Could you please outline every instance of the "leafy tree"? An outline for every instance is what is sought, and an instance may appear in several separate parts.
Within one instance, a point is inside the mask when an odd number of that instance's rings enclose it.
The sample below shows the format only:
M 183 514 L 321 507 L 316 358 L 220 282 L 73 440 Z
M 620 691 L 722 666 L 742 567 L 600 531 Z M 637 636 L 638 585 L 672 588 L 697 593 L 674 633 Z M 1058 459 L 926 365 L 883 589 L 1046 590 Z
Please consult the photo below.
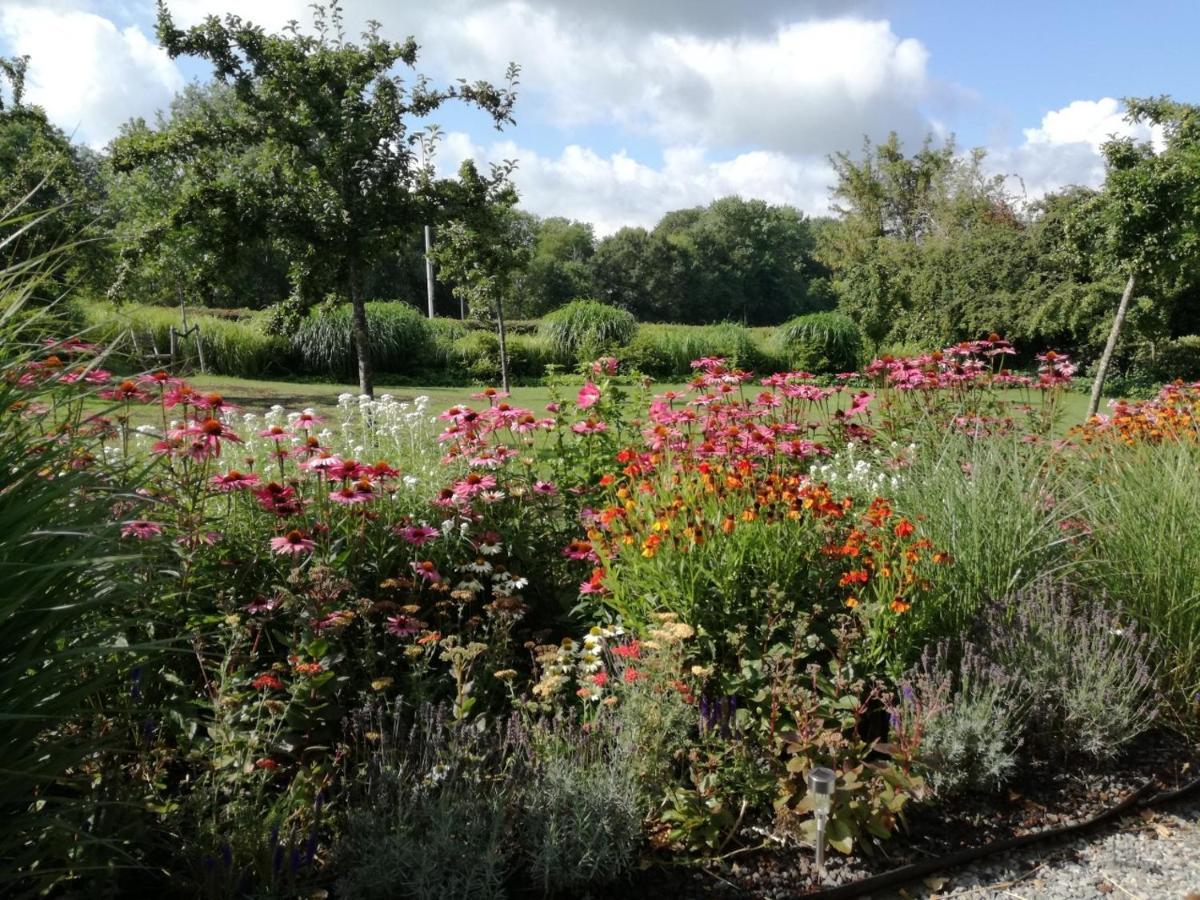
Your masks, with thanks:
M 360 391 L 371 394 L 373 379 L 366 318 L 365 273 L 371 261 L 393 250 L 406 232 L 415 231 L 424 218 L 432 181 L 428 162 L 421 163 L 422 133 L 411 127 L 450 100 L 460 100 L 486 111 L 498 128 L 512 121 L 517 68 L 510 65 L 504 88 L 483 81 L 436 88 L 421 74 L 408 83 L 393 71 L 399 66 L 415 69 L 419 48 L 412 38 L 397 43 L 380 37 L 378 23 L 371 22 L 358 45 L 345 39 L 340 4 L 314 5 L 315 34 L 302 33 L 294 21 L 280 34 L 270 34 L 238 16 L 213 17 L 185 31 L 176 27 L 164 1 L 159 0 L 157 35 L 171 57 L 192 56 L 211 62 L 217 80 L 230 86 L 244 114 L 197 122 L 193 128 L 135 132 L 114 143 L 113 158 L 118 172 L 153 163 L 196 164 L 231 140 L 256 150 L 256 166 L 239 186 L 238 210 L 263 223 L 265 232 L 273 235 L 288 262 L 291 291 L 284 318 L 292 318 L 320 299 L 351 302 Z M 185 204 L 175 223 L 201 216 L 211 205 L 198 196 Z
M 38 289 L 51 297 L 61 292 L 67 283 L 92 288 L 102 283 L 108 260 L 106 247 L 100 240 L 101 230 L 97 221 L 101 214 L 103 195 L 96 156 L 89 149 L 73 145 L 66 135 L 49 122 L 43 109 L 24 103 L 24 81 L 28 57 L 0 58 L 0 88 L 7 82 L 8 100 L 0 90 L 0 214 L 20 209 L 20 216 L 7 216 L 0 230 L 0 240 L 6 240 L 4 263 L 14 265 L 44 257 L 49 251 L 71 245 L 72 254 L 56 256 L 55 270 L 40 281 Z
M 185 297 L 206 306 L 259 308 L 284 301 L 289 295 L 288 258 L 274 231 L 268 202 L 256 193 L 260 171 L 269 161 L 262 146 L 241 138 L 250 131 L 249 111 L 228 85 L 215 82 L 189 85 L 173 99 L 167 115 L 161 114 L 153 129 L 139 118 L 123 126 L 116 143 L 118 166 L 109 176 L 108 201 L 121 262 L 108 292 L 113 299 L 153 303 L 174 303 Z M 123 165 L 125 148 L 224 130 L 228 139 L 199 146 L 183 166 L 173 154 L 149 154 L 132 168 Z
M 652 233 L 641 227 L 626 227 L 600 241 L 590 263 L 596 298 L 629 311 L 640 321 L 680 321 L 686 297 L 686 270 L 689 263 L 685 250 L 657 232 Z
M 538 317 L 576 298 L 595 295 L 595 288 L 589 263 L 595 252 L 595 236 L 591 225 L 558 217 L 552 217 L 540 220 L 530 216 L 529 225 L 535 235 L 532 255 L 520 279 L 517 312 L 524 317 Z
M 510 180 L 513 162 L 492 166 L 489 177 L 481 175 L 473 162 L 467 159 L 460 167 L 458 181 L 443 187 L 451 217 L 449 224 L 440 229 L 438 242 L 432 254 L 443 277 L 453 284 L 454 293 L 466 302 L 474 315 L 495 317 L 499 343 L 500 371 L 503 390 L 509 391 L 509 379 L 504 304 L 512 295 L 518 274 L 531 258 L 534 241 L 529 219 L 516 212 L 517 193 Z
M 1104 188 L 1073 222 L 1085 241 L 1098 245 L 1100 258 L 1127 277 L 1102 356 L 1098 362 L 1088 409 L 1089 416 L 1096 414 L 1111 361 L 1135 291 L 1143 278 L 1173 273 L 1194 262 L 1200 249 L 1200 107 L 1162 98 L 1126 99 L 1127 121 L 1161 127 L 1166 146 L 1157 154 L 1149 143 L 1121 137 L 1107 142 L 1102 149 L 1108 169 Z

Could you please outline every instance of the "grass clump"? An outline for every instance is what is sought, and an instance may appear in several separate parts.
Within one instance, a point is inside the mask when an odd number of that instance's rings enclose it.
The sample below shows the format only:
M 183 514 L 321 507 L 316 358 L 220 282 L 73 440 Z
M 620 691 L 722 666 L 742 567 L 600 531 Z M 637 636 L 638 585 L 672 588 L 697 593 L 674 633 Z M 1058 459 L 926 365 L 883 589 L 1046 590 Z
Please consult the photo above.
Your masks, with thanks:
M 436 360 L 436 343 L 427 319 L 412 305 L 396 302 L 374 302 L 367 304 L 367 316 L 373 366 L 381 373 L 415 374 Z M 349 306 L 341 305 L 331 309 L 320 307 L 310 311 L 291 338 L 291 345 L 305 373 L 326 375 L 334 378 L 351 379 L 356 371 L 357 359 L 353 343 L 352 312 Z
M 861 331 L 853 320 L 843 314 L 835 312 L 819 312 L 795 317 L 777 328 L 773 336 L 773 343 L 777 351 L 786 358 L 790 367 L 817 373 L 835 373 L 855 370 L 862 361 L 864 349 Z
M 578 363 L 592 359 L 628 343 L 633 339 L 637 329 L 636 321 L 631 313 L 594 300 L 575 300 L 553 311 L 542 319 L 538 333 L 558 355 Z

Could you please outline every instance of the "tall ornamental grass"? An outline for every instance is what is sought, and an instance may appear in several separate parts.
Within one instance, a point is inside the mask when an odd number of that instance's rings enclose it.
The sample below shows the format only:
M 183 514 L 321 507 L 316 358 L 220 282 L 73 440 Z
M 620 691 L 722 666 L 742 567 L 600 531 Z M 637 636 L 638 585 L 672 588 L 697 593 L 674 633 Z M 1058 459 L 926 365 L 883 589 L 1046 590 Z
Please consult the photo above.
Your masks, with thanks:
M 934 585 L 934 601 L 912 610 L 926 638 L 953 637 L 969 629 L 982 605 L 1022 590 L 1040 578 L 1065 575 L 1077 568 L 1081 533 L 1079 491 L 1050 461 L 1044 443 L 1024 444 L 1018 436 L 994 436 L 979 440 L 948 434 L 939 441 L 930 433 L 914 455 L 912 465 L 900 472 L 895 491 L 896 507 L 920 523 L 921 530 L 937 547 L 950 553 L 953 564 L 942 570 Z
M 864 349 L 861 331 L 853 320 L 843 314 L 835 312 L 819 312 L 796 317 L 779 326 L 772 338 L 776 351 L 786 358 L 790 367 L 820 373 L 835 373 L 855 370 L 862 360 Z
M 621 352 L 622 358 L 646 374 L 659 379 L 685 380 L 693 375 L 692 361 L 703 358 L 723 357 L 733 365 L 765 374 L 784 369 L 783 361 L 767 352 L 757 332 L 738 323 L 721 323 L 714 325 L 682 325 L 644 324 L 639 326 L 633 339 Z
M 1157 641 L 1167 685 L 1179 699 L 1193 704 L 1200 689 L 1200 526 L 1200 449 L 1187 441 L 1123 447 L 1098 459 L 1087 488 L 1088 522 L 1091 529 L 1087 575 L 1090 584 L 1120 600 L 1126 609 Z
M 44 894 L 78 876 L 134 864 L 124 848 L 137 827 L 137 814 L 107 775 L 130 739 L 122 713 L 136 691 L 137 663 L 151 664 L 130 614 L 126 570 L 132 557 L 125 553 L 110 510 L 123 501 L 116 483 L 95 474 L 86 451 L 81 397 L 87 377 L 100 377 L 97 360 L 78 342 L 43 343 L 41 323 L 58 315 L 53 306 L 38 308 L 44 273 L 61 259 L 62 251 L 0 267 L 0 529 L 0 895 Z M 0 219 L 0 255 L 12 237 L 15 210 Z
M 404 303 L 377 303 L 367 303 L 367 316 L 373 366 L 377 371 L 395 374 L 416 374 L 432 362 L 434 337 L 427 320 L 416 308 Z M 309 311 L 292 338 L 292 347 L 304 372 L 351 379 L 356 371 L 357 360 L 353 343 L 351 309 L 344 304 L 331 310 L 322 307 Z
M 543 317 L 538 334 L 551 345 L 555 353 L 579 362 L 591 359 L 630 342 L 638 329 L 632 313 L 594 300 L 575 300 Z
M 293 373 L 291 349 L 286 338 L 265 333 L 259 316 L 237 319 L 188 311 L 188 326 L 199 326 L 199 339 L 195 334 L 177 341 L 176 368 L 200 369 L 201 354 L 197 341 L 203 342 L 203 361 L 208 371 L 214 374 L 253 378 L 265 378 Z M 119 305 L 90 302 L 75 305 L 75 317 L 93 339 L 110 347 L 111 360 L 134 370 L 144 371 L 169 366 L 170 329 L 182 330 L 183 320 L 178 309 L 137 304 Z

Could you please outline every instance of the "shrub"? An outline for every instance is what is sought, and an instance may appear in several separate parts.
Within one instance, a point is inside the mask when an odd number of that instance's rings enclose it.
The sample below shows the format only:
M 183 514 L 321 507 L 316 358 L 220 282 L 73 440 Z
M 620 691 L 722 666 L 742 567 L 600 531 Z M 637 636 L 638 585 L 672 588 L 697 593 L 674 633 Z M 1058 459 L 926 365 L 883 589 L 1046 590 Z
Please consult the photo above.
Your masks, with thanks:
M 901 683 L 901 700 L 892 720 L 898 742 L 910 741 L 919 748 L 920 768 L 929 784 L 941 795 L 950 795 L 966 790 L 993 791 L 1003 786 L 1016 770 L 1027 719 L 1028 703 L 1020 683 L 968 643 L 963 646 L 957 665 L 952 662 L 948 642 L 942 642 L 932 652 L 926 651 L 920 662 Z
M 638 802 L 637 758 L 616 742 L 610 729 L 601 727 L 582 733 L 573 722 L 564 726 L 548 725 L 533 731 L 528 762 L 531 774 L 525 788 L 518 832 L 529 879 L 546 894 L 554 895 L 620 879 L 634 867 L 640 847 L 643 811 Z
M 734 322 L 701 326 L 679 325 L 640 325 L 632 341 L 617 352 L 623 362 L 654 378 L 686 380 L 694 374 L 691 364 L 693 360 L 708 357 L 723 357 L 732 365 L 766 374 L 784 368 L 783 361 L 770 355 L 756 338 L 752 330 Z
M 1148 660 L 1154 651 L 1148 639 L 1122 617 L 1118 608 L 1102 599 L 1078 602 L 1065 584 L 1042 580 L 1009 598 L 989 620 L 989 654 L 1013 678 L 1020 678 L 1030 699 L 1030 744 L 1045 758 L 1078 754 L 1099 761 L 1112 759 L 1137 736 L 1146 731 L 1156 716 L 1156 700 Z
M 436 362 L 437 344 L 427 319 L 412 305 L 396 302 L 367 303 L 367 315 L 373 365 L 378 373 L 413 374 Z M 352 331 L 352 310 L 347 304 L 330 309 L 321 306 L 309 312 L 291 338 L 291 344 L 305 373 L 348 379 L 355 377 L 357 360 Z
M 818 373 L 834 373 L 854 370 L 859 366 L 863 352 L 863 342 L 860 329 L 849 317 L 837 312 L 819 312 L 796 317 L 780 326 L 773 335 L 773 341 L 779 352 L 787 358 L 790 367 Z
M 1186 335 L 1167 342 L 1158 348 L 1153 358 L 1140 360 L 1139 368 L 1155 381 L 1164 382 L 1179 379 L 1190 382 L 1200 380 L 1200 335 Z
M 451 350 L 454 369 L 465 374 L 472 380 L 493 384 L 498 381 L 500 372 L 499 355 L 499 341 L 496 333 L 484 331 L 471 331 L 453 342 Z M 506 339 L 510 377 L 516 379 L 536 379 L 545 376 L 547 366 L 562 361 L 547 342 L 538 336 L 509 335 Z
M 637 326 L 633 315 L 626 311 L 594 300 L 575 300 L 553 311 L 543 318 L 538 333 L 559 356 L 577 363 L 589 360 L 628 343 L 634 336 Z
M 200 368 L 200 351 L 197 341 L 202 342 L 205 367 L 210 373 L 253 378 L 259 378 L 288 373 L 294 366 L 290 345 L 286 338 L 265 333 L 260 318 L 235 318 L 214 316 L 204 312 L 188 311 L 188 326 L 199 326 L 199 335 L 178 340 L 176 366 Z M 90 338 L 113 347 L 113 356 L 128 367 L 141 371 L 163 367 L 169 363 L 170 329 L 182 330 L 182 317 L 177 309 L 132 304 L 117 306 L 105 303 L 76 304 L 77 315 Z

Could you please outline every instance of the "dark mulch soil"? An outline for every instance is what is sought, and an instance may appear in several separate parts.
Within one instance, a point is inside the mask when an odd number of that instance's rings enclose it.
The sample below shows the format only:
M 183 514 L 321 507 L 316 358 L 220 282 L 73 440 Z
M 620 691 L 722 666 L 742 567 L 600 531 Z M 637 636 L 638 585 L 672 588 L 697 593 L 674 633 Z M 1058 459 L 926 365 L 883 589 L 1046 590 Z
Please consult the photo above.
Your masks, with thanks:
M 1108 810 L 1153 777 L 1159 790 L 1173 790 L 1200 776 L 1200 746 L 1168 732 L 1143 736 L 1119 762 L 1101 767 L 1066 764 L 1054 770 L 1031 768 L 1008 791 L 996 796 L 971 795 L 944 802 L 927 802 L 907 810 L 907 825 L 888 841 L 848 857 L 831 852 L 824 881 L 817 883 L 812 847 L 799 845 L 760 849 L 765 831 L 749 826 L 738 836 L 744 846 L 730 846 L 723 859 L 694 862 L 653 861 L 627 884 L 606 896 L 621 897 L 685 898 L 707 896 L 766 898 L 777 900 L 802 896 L 825 887 L 845 884 L 904 866 L 996 841 L 1082 822 Z

